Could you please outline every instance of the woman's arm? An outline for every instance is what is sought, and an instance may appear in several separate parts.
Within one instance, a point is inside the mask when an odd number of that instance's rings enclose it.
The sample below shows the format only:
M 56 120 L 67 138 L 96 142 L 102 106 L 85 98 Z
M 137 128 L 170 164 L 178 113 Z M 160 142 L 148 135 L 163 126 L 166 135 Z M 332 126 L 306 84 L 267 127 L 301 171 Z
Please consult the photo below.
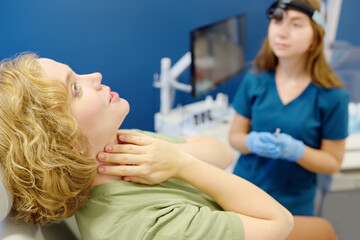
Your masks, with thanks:
M 245 231 L 245 239 L 285 239 L 291 230 L 293 225 L 293 219 L 291 214 L 282 206 L 262 190 L 249 182 L 241 178 L 229 173 L 198 159 L 193 155 L 183 150 L 176 144 L 172 144 L 162 140 L 153 138 L 137 133 L 132 132 L 127 134 L 121 135 L 120 156 L 115 163 L 122 164 L 115 167 L 103 166 L 102 174 L 125 176 L 123 180 L 148 184 L 155 184 L 166 180 L 170 178 L 181 178 L 211 197 L 226 211 L 231 211 L 237 213 L 241 219 L 243 223 Z
M 345 140 L 329 140 L 323 139 L 321 143 L 321 149 L 315 149 L 308 146 L 305 147 L 305 152 L 302 158 L 300 158 L 297 162 L 299 165 L 312 172 L 318 173 L 331 174 L 338 172 L 340 170 L 342 161 L 344 156 L 345 148 Z M 230 129 L 229 137 L 229 141 L 232 147 L 238 150 L 243 154 L 246 154 L 250 153 L 246 145 L 246 140 L 250 127 L 250 120 L 236 113 L 232 125 Z
M 317 217 L 298 216 L 294 216 L 294 228 L 286 239 L 289 240 L 304 240 L 302 239 L 311 240 L 338 240 L 334 229 L 330 222 L 325 219 Z
M 248 134 L 250 130 L 250 119 L 246 118 L 239 114 L 235 114 L 235 115 L 232 122 L 229 133 L 229 139 L 230 145 L 241 153 L 244 154 L 249 154 L 250 152 L 247 147 L 246 143 L 246 139 Z
M 337 172 L 340 170 L 345 151 L 345 140 L 327 140 L 323 139 L 321 143 L 321 149 L 315 149 L 308 146 L 305 147 L 305 152 L 303 157 L 296 162 L 306 169 L 313 172 L 317 173 L 332 174 Z
M 285 239 L 291 230 L 293 225 L 293 219 L 291 214 L 282 206 L 262 190 L 249 182 L 232 174 L 220 170 L 206 163 L 199 161 L 191 156 L 183 166 L 177 177 L 181 178 L 194 186 L 211 197 L 226 211 L 231 211 L 237 213 L 241 219 L 243 223 L 245 231 L 245 239 Z
M 222 142 L 216 138 L 211 136 L 192 136 L 190 137 L 185 137 L 186 142 L 172 143 L 182 150 L 194 156 L 203 161 L 218 167 L 222 169 L 226 169 L 235 159 L 234 151 L 227 145 Z M 108 144 L 107 147 L 111 145 L 111 150 L 107 150 L 102 153 L 107 159 L 110 162 L 116 162 L 116 158 L 122 157 L 117 153 L 121 153 L 121 144 Z M 122 134 L 131 134 L 135 131 L 123 130 L 119 130 L 117 134 L 119 136 Z
M 234 151 L 228 146 L 223 143 L 215 137 L 207 136 L 195 136 L 193 137 L 186 137 L 186 143 L 178 144 L 178 148 L 196 157 L 201 160 L 210 164 L 218 167 L 222 169 L 226 169 L 235 159 Z

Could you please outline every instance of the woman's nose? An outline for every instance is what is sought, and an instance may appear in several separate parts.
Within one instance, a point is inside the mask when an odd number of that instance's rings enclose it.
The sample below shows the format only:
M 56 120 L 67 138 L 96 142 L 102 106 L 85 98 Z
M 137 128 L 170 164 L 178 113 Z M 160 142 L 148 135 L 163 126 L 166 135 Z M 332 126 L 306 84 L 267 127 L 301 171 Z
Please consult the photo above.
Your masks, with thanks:
M 102 80 L 102 74 L 98 72 L 94 73 L 93 72 L 92 76 L 94 80 L 93 79 L 93 84 L 96 90 L 101 90 L 102 88 L 101 82 Z
M 279 32 L 278 30 L 279 36 L 283 37 L 287 37 L 289 33 L 289 24 L 288 24 L 284 22 L 279 26 Z

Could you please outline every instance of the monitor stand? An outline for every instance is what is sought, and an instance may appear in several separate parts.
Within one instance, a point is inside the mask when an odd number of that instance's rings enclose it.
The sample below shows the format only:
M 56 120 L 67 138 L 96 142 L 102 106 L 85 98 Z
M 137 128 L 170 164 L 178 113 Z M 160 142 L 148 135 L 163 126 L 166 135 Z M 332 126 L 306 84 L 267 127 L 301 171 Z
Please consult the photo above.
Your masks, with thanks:
M 160 112 L 156 113 L 154 119 L 155 124 L 154 128 L 157 133 L 164 134 L 171 136 L 186 136 L 200 134 L 200 132 L 215 125 L 217 123 L 225 116 L 229 110 L 228 101 L 228 96 L 222 93 L 218 93 L 215 101 L 211 96 L 207 96 L 205 100 L 183 106 L 180 106 L 174 109 L 172 108 L 175 97 L 176 90 L 191 92 L 191 86 L 177 82 L 177 78 L 191 65 L 191 53 L 187 52 L 178 62 L 171 67 L 171 60 L 168 58 L 161 58 L 161 72 L 159 77 L 154 77 L 154 87 L 160 88 Z

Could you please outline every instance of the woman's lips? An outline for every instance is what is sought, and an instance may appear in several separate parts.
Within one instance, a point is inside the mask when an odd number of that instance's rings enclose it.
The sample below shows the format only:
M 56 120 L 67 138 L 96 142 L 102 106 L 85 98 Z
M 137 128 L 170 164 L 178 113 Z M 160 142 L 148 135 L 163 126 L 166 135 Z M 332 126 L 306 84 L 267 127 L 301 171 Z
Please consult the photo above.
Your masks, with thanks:
M 275 43 L 275 47 L 279 49 L 284 49 L 289 47 L 289 45 L 287 44 L 281 44 L 277 43 L 276 45 Z
M 110 103 L 112 103 L 119 100 L 120 98 L 119 99 L 119 94 L 116 92 L 112 92 L 110 93 L 112 97 L 110 101 Z

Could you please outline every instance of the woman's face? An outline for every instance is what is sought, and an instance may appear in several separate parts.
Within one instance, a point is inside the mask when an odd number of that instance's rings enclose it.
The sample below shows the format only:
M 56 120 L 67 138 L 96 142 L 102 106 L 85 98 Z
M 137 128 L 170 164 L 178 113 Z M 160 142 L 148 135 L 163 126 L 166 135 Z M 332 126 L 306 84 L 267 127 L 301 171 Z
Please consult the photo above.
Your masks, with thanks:
M 50 59 L 42 58 L 38 60 L 46 76 L 53 80 L 58 80 L 64 83 L 68 89 L 70 107 L 73 115 L 77 121 L 82 131 L 91 143 L 95 144 L 104 142 L 107 143 L 111 138 L 116 137 L 116 132 L 122 123 L 129 111 L 129 105 L 126 100 L 119 98 L 119 95 L 115 92 L 111 92 L 111 89 L 107 86 L 101 84 L 102 76 L 100 73 L 95 73 L 83 75 L 79 75 L 73 72 L 71 68 L 64 64 L 52 60 Z
M 313 41 L 313 31 L 309 17 L 303 13 L 298 11 L 292 10 L 286 10 L 283 14 L 283 18 L 280 20 L 273 18 L 270 22 L 268 30 L 268 38 L 270 46 L 276 56 L 281 59 L 291 58 L 298 57 L 303 57 L 308 50 L 311 45 Z

